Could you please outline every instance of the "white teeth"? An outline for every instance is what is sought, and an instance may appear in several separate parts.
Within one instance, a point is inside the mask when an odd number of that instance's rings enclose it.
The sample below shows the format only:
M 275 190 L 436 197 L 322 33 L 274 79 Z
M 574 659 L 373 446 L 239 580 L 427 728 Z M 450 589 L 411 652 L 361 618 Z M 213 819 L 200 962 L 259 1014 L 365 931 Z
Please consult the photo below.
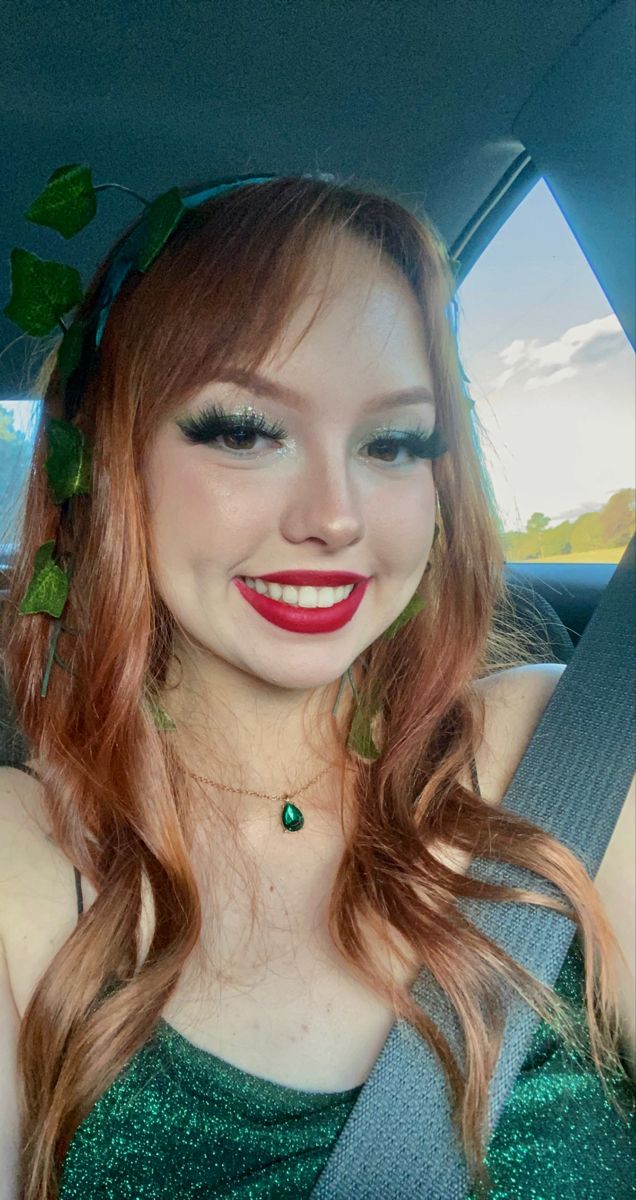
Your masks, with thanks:
M 355 585 L 344 585 L 336 588 L 330 587 L 322 587 L 281 585 L 275 582 L 266 582 L 261 579 L 245 578 L 244 582 L 260 594 L 265 594 L 276 600 L 295 606 L 309 608 L 328 608 L 341 601 L 346 597 L 350 595 Z

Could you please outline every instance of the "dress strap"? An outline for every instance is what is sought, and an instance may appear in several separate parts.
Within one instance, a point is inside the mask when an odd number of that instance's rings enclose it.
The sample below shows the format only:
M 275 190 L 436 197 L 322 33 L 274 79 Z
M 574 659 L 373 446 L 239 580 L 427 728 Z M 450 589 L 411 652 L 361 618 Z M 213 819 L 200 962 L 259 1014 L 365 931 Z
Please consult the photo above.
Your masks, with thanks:
M 77 867 L 74 867 L 75 883 L 77 900 L 78 918 L 83 913 L 84 909 L 81 874 Z
M 5 765 L 12 767 L 15 769 L 21 770 L 29 774 L 39 782 L 40 781 L 37 772 L 25 763 L 15 762 L 4 764 Z
M 471 777 L 474 789 L 481 798 L 481 792 L 479 784 L 475 759 L 471 757 L 470 763 L 470 767 Z
M 77 902 L 78 917 L 83 913 L 84 909 L 83 895 L 81 877 L 81 872 L 74 866 L 75 883 Z M 29 774 L 39 782 L 39 774 L 25 763 L 19 763 L 17 762 L 10 765 Z

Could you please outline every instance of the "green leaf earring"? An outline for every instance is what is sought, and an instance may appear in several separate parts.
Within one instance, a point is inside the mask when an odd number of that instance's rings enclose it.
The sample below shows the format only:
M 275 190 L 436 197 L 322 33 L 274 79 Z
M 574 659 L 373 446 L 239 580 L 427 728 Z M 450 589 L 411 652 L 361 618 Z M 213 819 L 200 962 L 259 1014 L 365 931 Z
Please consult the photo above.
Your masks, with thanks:
M 157 729 L 161 731 L 169 731 L 176 730 L 176 723 L 154 698 L 146 694 L 144 697 L 144 704 L 152 719 Z
M 380 752 L 373 739 L 372 732 L 372 720 L 382 707 L 380 702 L 370 709 L 363 709 L 359 700 L 355 708 L 351 726 L 347 741 L 347 748 L 353 751 L 367 761 L 375 760 L 380 757 Z
M 415 593 L 411 598 L 404 609 L 385 631 L 383 637 L 387 640 L 392 640 L 396 633 L 426 606 L 426 600 L 421 596 Z
M 370 761 L 378 759 L 381 753 L 374 741 L 372 731 L 372 721 L 382 709 L 382 697 L 375 695 L 363 705 L 358 694 L 349 668 L 347 672 L 356 702 L 350 730 L 347 741 L 347 748 L 353 751 L 365 760 Z M 426 606 L 426 600 L 416 593 L 411 598 L 403 610 L 385 631 L 382 637 L 387 640 L 392 640 L 399 631 Z
M 345 678 L 348 678 L 356 703 L 346 747 L 368 761 L 379 759 L 380 753 L 373 739 L 371 727 L 372 720 L 382 708 L 382 699 L 376 695 L 363 707 L 353 679 L 351 667 L 341 677 L 340 684 L 332 712 L 335 715 L 343 690 Z M 392 640 L 400 630 L 426 606 L 426 599 L 415 592 L 403 610 L 382 635 L 387 640 Z M 435 523 L 432 547 L 439 537 L 440 527 Z M 430 560 L 424 573 L 428 572 L 431 566 Z

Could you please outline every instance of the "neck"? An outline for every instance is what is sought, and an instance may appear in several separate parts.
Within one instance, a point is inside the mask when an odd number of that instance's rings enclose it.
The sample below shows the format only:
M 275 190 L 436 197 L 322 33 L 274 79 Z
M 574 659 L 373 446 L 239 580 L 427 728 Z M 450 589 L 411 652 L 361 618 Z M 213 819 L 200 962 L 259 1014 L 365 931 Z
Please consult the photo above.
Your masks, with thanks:
M 341 692 L 335 715 L 331 713 L 340 687 L 340 677 L 323 687 L 306 691 L 281 689 L 241 672 L 228 673 L 228 664 L 195 673 L 191 665 L 181 656 L 181 664 L 172 663 L 161 700 L 176 724 L 175 742 L 186 769 L 213 782 L 192 781 L 203 805 L 214 806 L 242 825 L 252 822 L 268 827 L 280 821 L 283 802 L 274 798 L 288 793 L 310 822 L 312 812 L 327 816 L 340 810 L 342 780 L 350 779 L 355 764 L 344 745 L 354 702 L 348 679 Z M 357 689 L 364 675 L 361 666 L 353 666 L 352 672 Z

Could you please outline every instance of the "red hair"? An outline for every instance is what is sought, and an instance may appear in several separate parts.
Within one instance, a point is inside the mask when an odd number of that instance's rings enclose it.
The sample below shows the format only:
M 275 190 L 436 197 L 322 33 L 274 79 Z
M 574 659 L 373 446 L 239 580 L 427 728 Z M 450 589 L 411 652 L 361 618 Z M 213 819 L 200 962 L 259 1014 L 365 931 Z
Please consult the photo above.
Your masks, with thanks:
M 369 646 L 361 700 L 381 693 L 385 703 L 373 731 L 382 754 L 375 762 L 356 759 L 355 817 L 331 896 L 328 928 L 348 965 L 433 1045 L 447 1078 L 455 1117 L 475 1182 L 489 1181 L 482 1164 L 488 1089 L 502 1030 L 502 1008 L 493 1002 L 510 983 L 545 1020 L 569 1029 L 567 1005 L 459 916 L 456 897 L 493 898 L 486 886 L 451 870 L 430 853 L 433 842 L 527 867 L 560 888 L 565 910 L 581 932 L 587 973 L 586 1002 L 592 1055 L 598 1070 L 617 1065 L 616 941 L 585 866 L 563 845 L 522 818 L 492 806 L 458 781 L 483 733 L 484 710 L 474 680 L 492 671 L 537 658 L 517 630 L 505 582 L 501 527 L 466 398 L 451 315 L 455 279 L 443 242 L 430 222 L 390 197 L 323 181 L 288 177 L 226 193 L 189 212 L 146 274 L 127 279 L 107 321 L 100 354 L 76 419 L 94 449 L 92 493 L 56 507 L 48 492 L 45 422 L 40 421 L 3 626 L 5 675 L 21 728 L 41 766 L 44 802 L 55 842 L 97 888 L 96 900 L 45 971 L 23 1016 L 18 1049 L 23 1134 L 20 1188 L 21 1200 L 55 1200 L 64 1155 L 80 1122 L 153 1030 L 202 932 L 200 900 L 191 864 L 194 814 L 188 779 L 170 733 L 156 728 L 145 700 L 162 703 L 175 622 L 153 587 L 142 465 L 144 450 L 164 415 L 229 365 L 255 370 L 279 340 L 316 264 L 333 264 L 343 235 L 361 239 L 401 269 L 418 300 L 441 428 L 450 452 L 432 464 L 442 526 L 421 585 L 427 606 L 393 638 Z M 38 545 L 51 538 L 75 560 L 69 597 L 58 652 L 73 673 L 54 667 L 45 700 L 39 694 L 51 628 L 50 617 L 18 614 Z M 396 987 L 364 938 L 369 927 L 402 959 L 428 967 L 455 1007 L 467 1041 L 465 1078 L 441 1034 L 404 987 Z M 138 950 L 143 886 L 148 884 L 152 900 L 155 932 L 143 962 Z M 45 412 L 64 415 L 53 355 L 42 373 Z M 496 899 L 559 906 L 543 895 L 501 887 Z M 87 312 L 112 253 L 96 274 L 82 310 Z M 98 1003 L 108 979 L 119 986 Z

